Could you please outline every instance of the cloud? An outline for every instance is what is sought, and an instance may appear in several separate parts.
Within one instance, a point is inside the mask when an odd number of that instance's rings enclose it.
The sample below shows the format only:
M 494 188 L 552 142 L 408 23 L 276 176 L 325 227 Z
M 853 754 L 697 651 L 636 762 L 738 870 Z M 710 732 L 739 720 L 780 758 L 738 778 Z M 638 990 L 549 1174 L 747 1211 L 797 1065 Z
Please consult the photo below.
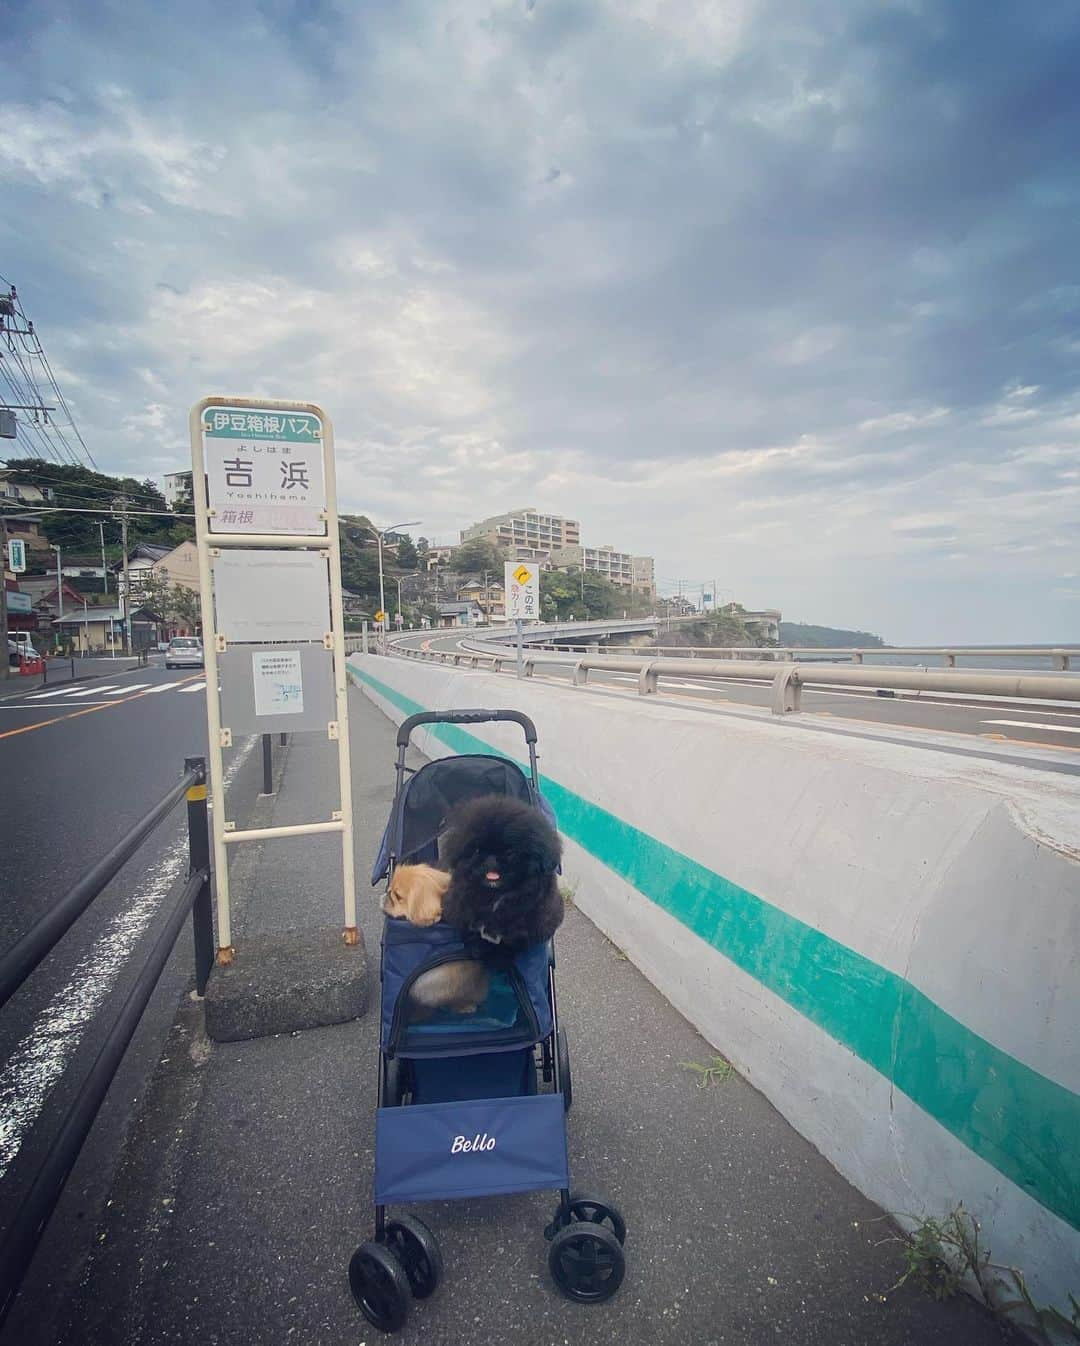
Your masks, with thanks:
M 3 254 L 101 464 L 143 475 L 183 463 L 188 405 L 211 390 L 321 399 L 336 419 L 342 500 L 379 517 L 423 517 L 426 534 L 444 538 L 483 514 L 526 501 L 583 518 L 587 538 L 656 554 L 660 576 L 721 587 L 748 602 L 909 640 L 1067 639 L 1076 611 L 1060 562 L 1080 524 L 1075 339 L 1080 302 L 1073 233 L 1079 194 L 1072 155 L 1080 29 L 1075 7 L 1051 1 L 1032 17 L 1010 7 L 809 0 L 566 3 L 560 0 L 293 6 L 283 0 L 149 9 L 52 3 L 12 11 L 0 122 Z

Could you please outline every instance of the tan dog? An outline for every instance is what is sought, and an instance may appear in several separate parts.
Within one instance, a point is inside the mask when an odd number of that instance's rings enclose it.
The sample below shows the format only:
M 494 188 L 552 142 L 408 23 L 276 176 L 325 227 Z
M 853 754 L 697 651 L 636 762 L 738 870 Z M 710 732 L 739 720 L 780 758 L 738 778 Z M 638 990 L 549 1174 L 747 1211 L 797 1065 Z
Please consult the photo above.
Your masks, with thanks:
M 421 974 L 411 986 L 409 994 L 409 1020 L 416 1022 L 438 1009 L 473 1014 L 488 994 L 489 978 L 486 968 L 476 960 L 463 959 L 446 963 Z M 401 918 L 421 927 L 433 925 L 441 919 L 443 899 L 451 878 L 446 872 L 425 864 L 396 866 L 382 908 L 390 917 Z
M 449 885 L 450 874 L 426 864 L 406 864 L 395 867 L 383 904 L 383 909 L 388 916 L 404 918 L 412 924 L 423 927 L 435 924 L 441 919 L 443 898 Z

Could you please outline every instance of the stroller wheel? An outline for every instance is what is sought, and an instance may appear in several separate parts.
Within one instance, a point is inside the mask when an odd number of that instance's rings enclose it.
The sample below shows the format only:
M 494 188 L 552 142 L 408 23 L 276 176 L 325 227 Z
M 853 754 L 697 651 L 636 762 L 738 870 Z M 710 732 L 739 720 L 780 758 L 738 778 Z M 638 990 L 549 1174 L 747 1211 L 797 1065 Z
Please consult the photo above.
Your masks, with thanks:
M 569 1220 L 564 1220 L 561 1206 L 557 1208 L 551 1222 L 545 1229 L 545 1238 L 550 1241 L 560 1229 L 570 1227 L 573 1223 L 584 1222 L 602 1226 L 610 1230 L 622 1245 L 626 1241 L 626 1223 L 618 1208 L 610 1203 L 587 1194 L 578 1192 L 569 1196 Z
M 349 1283 L 354 1299 L 370 1323 L 382 1332 L 398 1331 L 406 1321 L 411 1295 L 409 1280 L 401 1264 L 389 1249 L 372 1240 L 361 1245 L 354 1253 L 349 1266 Z
M 611 1230 L 621 1245 L 625 1243 L 626 1233 L 625 1221 L 617 1207 L 604 1201 L 583 1193 L 572 1193 L 570 1199 L 571 1222 L 587 1222 L 603 1226 Z
M 548 1261 L 550 1273 L 557 1287 L 567 1298 L 579 1302 L 602 1302 L 615 1294 L 625 1276 L 625 1258 L 622 1246 L 612 1231 L 603 1226 L 584 1221 L 574 1221 L 556 1234 L 549 1248 Z
M 428 1298 L 436 1289 L 442 1277 L 443 1270 L 441 1252 L 435 1236 L 421 1220 L 408 1215 L 403 1215 L 386 1224 L 386 1245 L 404 1268 L 414 1299 Z

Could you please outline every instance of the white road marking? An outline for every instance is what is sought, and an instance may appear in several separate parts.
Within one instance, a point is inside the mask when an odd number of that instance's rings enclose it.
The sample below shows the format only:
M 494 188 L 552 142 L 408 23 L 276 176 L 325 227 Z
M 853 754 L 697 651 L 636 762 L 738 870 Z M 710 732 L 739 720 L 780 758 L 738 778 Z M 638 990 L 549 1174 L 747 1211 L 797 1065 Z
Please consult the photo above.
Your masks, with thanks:
M 60 687 L 62 688 L 46 691 L 41 691 L 29 694 L 29 699 L 44 699 L 68 694 L 71 690 L 70 687 Z
M 983 724 L 1017 727 L 1048 732 L 1080 734 L 1080 727 L 1054 724 L 1043 721 L 1024 721 L 1008 719 L 992 719 L 982 721 Z
M 118 913 L 73 970 L 69 981 L 51 997 L 7 1060 L 0 1075 L 0 1179 L 6 1173 L 79 1045 L 83 1031 L 112 991 L 124 965 L 174 885 L 186 869 L 188 854 L 186 824 L 181 822 L 179 834 L 137 890 L 126 909 Z M 223 775 L 227 788 L 257 742 L 251 737 Z
M 176 682 L 165 682 L 149 688 L 146 694 L 151 694 L 174 689 L 181 685 Z
M 72 698 L 81 697 L 85 697 L 102 694 L 110 691 L 118 686 L 115 684 L 97 685 L 97 686 L 83 690 L 75 691 L 71 693 Z
M 106 691 L 105 694 L 109 696 L 121 696 L 133 692 L 149 688 L 152 684 L 133 684 L 120 687 L 115 690 Z
M 194 683 L 183 688 L 184 692 L 198 692 L 206 688 L 206 680 Z

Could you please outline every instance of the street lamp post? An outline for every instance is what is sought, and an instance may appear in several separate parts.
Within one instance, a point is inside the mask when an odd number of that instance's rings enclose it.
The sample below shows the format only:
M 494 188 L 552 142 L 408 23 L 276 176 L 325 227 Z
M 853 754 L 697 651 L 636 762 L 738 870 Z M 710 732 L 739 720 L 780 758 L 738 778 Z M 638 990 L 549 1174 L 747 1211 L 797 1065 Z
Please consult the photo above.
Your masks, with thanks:
M 419 526 L 420 521 L 405 521 L 380 530 L 369 524 L 369 529 L 376 537 L 378 544 L 380 610 L 385 614 L 384 577 L 383 564 L 383 544 L 385 538 L 403 528 Z M 385 617 L 382 626 L 386 629 Z M 399 597 L 399 611 L 400 609 L 400 595 Z

